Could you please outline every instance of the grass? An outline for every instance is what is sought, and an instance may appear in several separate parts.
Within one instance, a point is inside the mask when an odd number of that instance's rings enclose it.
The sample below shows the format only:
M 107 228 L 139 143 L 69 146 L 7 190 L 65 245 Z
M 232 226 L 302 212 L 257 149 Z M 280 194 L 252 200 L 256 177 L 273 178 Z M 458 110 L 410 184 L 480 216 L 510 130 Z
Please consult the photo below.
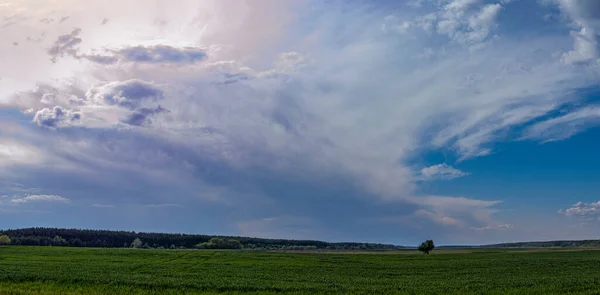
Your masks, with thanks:
M 484 249 L 472 250 L 441 250 L 432 255 L 418 255 L 412 251 L 401 251 L 384 254 L 288 253 L 277 253 L 234 251 L 95 249 L 50 247 L 12 247 L 0 247 L 0 294 L 233 294 L 483 294 L 600 294 L 600 250 L 548 250 L 538 251 Z

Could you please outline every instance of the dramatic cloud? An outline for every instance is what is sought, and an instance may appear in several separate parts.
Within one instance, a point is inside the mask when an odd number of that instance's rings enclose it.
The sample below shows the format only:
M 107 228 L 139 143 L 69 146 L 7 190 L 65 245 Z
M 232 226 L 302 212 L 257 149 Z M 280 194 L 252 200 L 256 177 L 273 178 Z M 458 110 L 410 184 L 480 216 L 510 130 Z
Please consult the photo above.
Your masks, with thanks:
M 0 68 L 0 103 L 2 118 L 22 127 L 22 131 L 1 135 L 0 164 L 15 166 L 36 187 L 60 167 L 70 167 L 79 173 L 65 172 L 56 186 L 66 190 L 74 183 L 95 188 L 77 190 L 86 204 L 119 204 L 118 194 L 132 204 L 159 206 L 192 203 L 206 219 L 216 216 L 241 232 L 279 235 L 289 229 L 277 227 L 277 221 L 304 229 L 293 234 L 308 237 L 322 224 L 335 224 L 336 217 L 364 214 L 355 208 L 373 208 L 360 218 L 382 216 L 446 233 L 463 231 L 481 237 L 492 230 L 509 232 L 503 206 L 492 188 L 482 193 L 475 184 L 467 197 L 451 197 L 468 191 L 460 187 L 474 176 L 444 185 L 423 180 L 450 180 L 468 175 L 453 165 L 480 171 L 479 158 L 492 154 L 507 155 L 513 147 L 500 144 L 521 139 L 541 141 L 563 139 L 598 123 L 597 108 L 580 92 L 598 84 L 598 64 L 572 65 L 577 60 L 593 60 L 596 55 L 595 3 L 583 1 L 554 1 L 545 7 L 532 2 L 535 11 L 521 11 L 523 2 L 463 0 L 389 2 L 390 8 L 365 2 L 184 0 L 173 6 L 162 0 L 126 2 L 115 9 L 107 8 L 105 1 L 89 0 L 85 6 L 74 0 L 57 1 L 51 10 L 42 9 L 34 0 L 24 0 L 15 8 L 1 8 L 6 15 L 23 13 L 27 17 L 7 28 L 6 44 L 0 44 L 0 53 L 7 57 Z M 339 215 L 314 209 L 321 203 L 345 209 Z M 570 30 L 582 36 L 581 48 L 573 48 Z M 41 43 L 26 42 L 17 47 L 9 43 L 28 37 Z M 569 18 L 543 18 L 559 9 Z M 39 19 L 58 20 L 68 15 L 68 21 L 44 25 Z M 222 211 L 243 214 L 229 219 Z M 414 163 L 442 163 L 425 168 Z M 86 193 L 105 189 L 115 194 Z
M 81 114 L 79 113 L 64 109 L 59 106 L 55 106 L 53 109 L 45 108 L 39 111 L 35 115 L 34 120 L 38 125 L 52 128 L 56 127 L 60 127 L 69 126 L 73 124 L 78 123 L 81 119 Z
M 421 169 L 421 174 L 425 180 L 432 180 L 437 179 L 450 180 L 456 178 L 462 177 L 468 175 L 468 173 L 463 172 L 450 166 L 445 163 L 435 165 Z
M 397 44 L 395 33 L 381 32 L 382 15 L 365 14 L 358 9 L 356 23 L 364 24 L 360 34 L 348 35 L 353 28 L 338 32 L 330 31 L 326 14 L 314 21 L 323 23 L 313 40 L 301 35 L 296 46 L 303 49 L 316 42 L 320 45 L 303 53 L 288 52 L 271 59 L 273 67 L 262 70 L 255 69 L 238 61 L 229 63 L 223 79 L 215 77 L 211 71 L 155 69 L 138 69 L 119 73 L 120 81 L 105 82 L 88 90 L 80 111 L 84 118 L 103 118 L 105 122 L 148 126 L 152 118 L 169 110 L 169 121 L 161 122 L 161 131 L 170 134 L 191 134 L 205 130 L 220 130 L 217 136 L 201 132 L 188 138 L 178 138 L 182 142 L 194 142 L 196 147 L 218 147 L 228 155 L 221 160 L 241 165 L 265 165 L 262 159 L 276 157 L 288 165 L 269 169 L 288 170 L 296 158 L 311 159 L 303 162 L 304 170 L 331 174 L 340 174 L 359 179 L 368 190 L 386 199 L 406 199 L 413 195 L 416 173 L 402 163 L 411 159 L 407 151 L 425 148 L 452 148 L 462 160 L 490 154 L 490 143 L 502 139 L 501 135 L 507 130 L 552 110 L 578 82 L 575 74 L 553 61 L 550 52 L 532 52 L 546 47 L 551 40 L 528 44 L 507 40 L 494 46 L 473 51 L 461 46 L 434 47 L 435 43 L 413 31 L 408 43 Z M 456 21 L 462 24 L 451 33 L 454 40 L 473 44 L 484 40 L 492 28 L 500 9 L 498 5 L 483 5 L 474 1 L 453 1 L 444 6 L 434 6 L 436 18 Z M 105 64 L 120 61 L 183 64 L 205 59 L 205 51 L 187 47 L 177 48 L 165 46 L 126 46 L 102 57 Z M 431 49 L 430 61 L 418 59 L 423 47 Z M 170 89 L 168 96 L 153 83 L 143 81 L 160 81 Z M 388 58 L 383 53 L 398 50 L 398 45 L 405 54 Z M 103 106 L 117 106 L 128 111 L 92 107 L 85 102 Z M 426 15 L 412 17 L 414 23 L 430 18 Z M 459 175 L 446 167 L 441 173 Z M 400 69 L 392 65 L 414 65 Z M 434 132 L 425 137 L 422 130 Z M 104 75 L 111 75 L 113 71 L 107 70 Z M 151 105 L 160 100 L 162 105 Z M 334 41 L 337 34 L 341 39 Z
M 21 204 L 35 202 L 51 202 L 68 203 L 72 202 L 70 200 L 61 196 L 53 195 L 28 195 L 28 196 L 20 198 L 15 198 L 11 200 L 11 203 L 16 204 Z
M 167 45 L 139 46 L 131 46 L 115 50 L 106 49 L 104 54 L 85 54 L 80 52 L 80 46 L 84 40 L 80 37 L 82 30 L 78 27 L 69 34 L 60 35 L 52 46 L 47 52 L 51 57 L 52 62 L 55 63 L 59 57 L 69 56 L 78 59 L 85 59 L 97 63 L 107 65 L 118 63 L 157 64 L 192 64 L 207 59 L 207 49 L 187 46 L 185 47 L 175 47 Z M 103 20 L 103 24 L 107 24 Z
M 97 86 L 89 90 L 86 94 L 86 99 L 94 103 L 109 105 L 116 105 L 130 109 L 134 109 L 140 106 L 146 102 L 152 102 L 163 99 L 163 92 L 153 84 L 142 80 L 133 79 L 121 82 L 112 82 Z

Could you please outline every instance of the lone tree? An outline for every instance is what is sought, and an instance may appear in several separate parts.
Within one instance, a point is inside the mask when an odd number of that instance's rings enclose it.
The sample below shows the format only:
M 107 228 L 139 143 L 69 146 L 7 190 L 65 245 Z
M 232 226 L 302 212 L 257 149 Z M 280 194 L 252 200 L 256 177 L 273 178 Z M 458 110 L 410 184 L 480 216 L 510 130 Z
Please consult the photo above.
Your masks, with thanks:
M 427 240 L 420 244 L 419 248 L 417 249 L 425 254 L 429 254 L 429 252 L 433 250 L 435 247 L 433 240 Z

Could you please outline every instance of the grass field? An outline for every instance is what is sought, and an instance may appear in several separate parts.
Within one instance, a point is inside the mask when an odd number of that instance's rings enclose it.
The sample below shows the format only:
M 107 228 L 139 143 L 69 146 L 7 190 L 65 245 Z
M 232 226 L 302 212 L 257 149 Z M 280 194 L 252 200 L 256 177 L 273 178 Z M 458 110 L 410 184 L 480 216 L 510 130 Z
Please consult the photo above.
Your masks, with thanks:
M 0 294 L 250 294 L 483 294 L 600 294 L 600 251 L 512 250 L 441 250 L 431 255 L 419 255 L 412 251 L 400 251 L 381 254 L 289 253 L 276 253 L 232 251 L 98 249 L 47 247 L 12 247 L 0 247 Z

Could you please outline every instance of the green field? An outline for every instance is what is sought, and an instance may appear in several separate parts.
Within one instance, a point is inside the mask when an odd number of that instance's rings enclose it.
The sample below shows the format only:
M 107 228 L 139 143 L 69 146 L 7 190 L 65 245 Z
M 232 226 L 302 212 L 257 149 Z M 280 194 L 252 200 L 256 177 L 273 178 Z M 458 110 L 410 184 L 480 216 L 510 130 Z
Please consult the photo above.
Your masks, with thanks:
M 431 255 L 421 255 L 411 251 L 355 254 L 333 253 L 277 253 L 237 251 L 106 249 L 47 247 L 10 247 L 0 247 L 0 294 L 258 294 L 488 294 L 600 294 L 600 250 L 580 250 L 440 250 Z

